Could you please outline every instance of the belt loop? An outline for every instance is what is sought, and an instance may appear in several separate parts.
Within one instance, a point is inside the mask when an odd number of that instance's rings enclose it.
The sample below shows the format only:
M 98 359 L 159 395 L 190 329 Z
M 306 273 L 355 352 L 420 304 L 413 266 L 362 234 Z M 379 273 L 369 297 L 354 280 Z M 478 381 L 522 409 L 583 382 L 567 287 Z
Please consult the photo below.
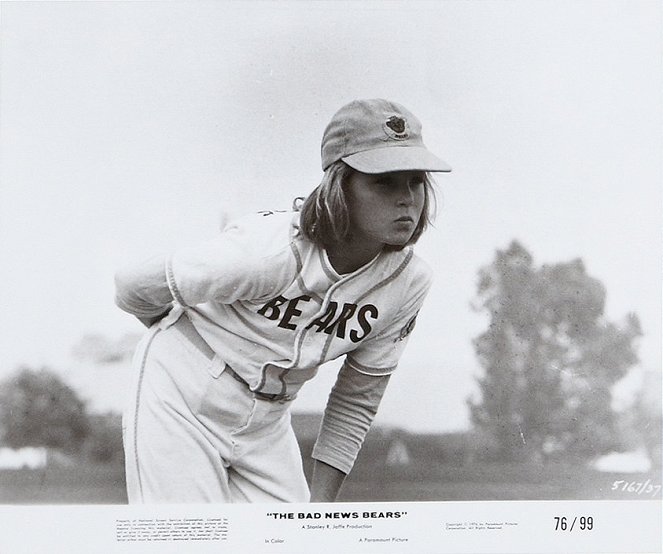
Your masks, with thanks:
M 212 376 L 216 379 L 220 377 L 225 370 L 227 366 L 225 362 L 215 353 L 214 358 L 213 358 L 209 367 L 209 370 Z

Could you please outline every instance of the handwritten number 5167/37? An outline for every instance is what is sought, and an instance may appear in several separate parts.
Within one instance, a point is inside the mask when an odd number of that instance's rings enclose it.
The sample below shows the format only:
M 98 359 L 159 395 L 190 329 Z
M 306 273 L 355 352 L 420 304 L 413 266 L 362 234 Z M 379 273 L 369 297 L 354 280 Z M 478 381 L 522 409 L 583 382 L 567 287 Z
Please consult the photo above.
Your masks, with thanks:
M 573 531 L 574 529 L 582 531 L 591 531 L 593 528 L 593 517 L 589 516 L 576 516 L 572 519 L 565 516 L 554 516 L 555 524 L 555 531 Z

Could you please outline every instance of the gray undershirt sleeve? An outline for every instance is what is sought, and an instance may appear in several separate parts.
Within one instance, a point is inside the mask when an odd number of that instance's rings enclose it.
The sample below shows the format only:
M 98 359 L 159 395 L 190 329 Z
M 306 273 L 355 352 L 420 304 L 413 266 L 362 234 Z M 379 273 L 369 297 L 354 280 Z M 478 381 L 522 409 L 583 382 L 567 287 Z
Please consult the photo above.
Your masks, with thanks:
M 391 375 L 377 376 L 363 374 L 344 364 L 339 372 L 337 380 L 330 394 L 317 440 L 313 450 L 312 457 L 334 467 L 347 474 L 352 468 L 361 446 L 373 420 Z

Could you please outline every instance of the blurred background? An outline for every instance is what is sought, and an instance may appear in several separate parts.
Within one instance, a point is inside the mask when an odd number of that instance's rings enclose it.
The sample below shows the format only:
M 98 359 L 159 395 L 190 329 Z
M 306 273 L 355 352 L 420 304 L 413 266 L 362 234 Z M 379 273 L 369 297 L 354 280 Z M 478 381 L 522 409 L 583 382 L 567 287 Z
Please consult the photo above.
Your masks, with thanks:
M 114 306 L 113 273 L 122 265 L 210 238 L 229 217 L 263 209 L 289 209 L 294 197 L 308 194 L 320 180 L 319 144 L 326 122 L 341 105 L 355 98 L 386 97 L 404 104 L 422 119 L 425 144 L 453 167 L 453 173 L 437 177 L 438 218 L 416 249 L 435 271 L 435 283 L 344 493 L 343 500 L 643 499 L 661 496 L 661 183 L 663 178 L 661 4 L 649 1 L 515 1 L 478 2 L 167 2 L 1 3 L 0 8 L 0 355 L 0 503 L 125 503 L 121 419 L 131 377 L 130 358 L 143 327 Z M 294 405 L 294 423 L 306 461 L 339 363 L 329 363 L 304 388 Z

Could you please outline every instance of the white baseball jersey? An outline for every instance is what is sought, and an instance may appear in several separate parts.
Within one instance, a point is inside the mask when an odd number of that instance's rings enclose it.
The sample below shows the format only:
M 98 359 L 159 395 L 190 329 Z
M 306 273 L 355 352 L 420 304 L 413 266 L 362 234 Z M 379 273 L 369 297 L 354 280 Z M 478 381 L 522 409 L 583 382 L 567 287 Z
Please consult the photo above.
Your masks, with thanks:
M 431 271 L 409 246 L 400 251 L 383 251 L 367 264 L 352 273 L 338 275 L 330 263 L 325 251 L 303 237 L 299 229 L 299 212 L 265 212 L 241 218 L 228 225 L 219 236 L 199 246 L 178 251 L 166 261 L 165 280 L 162 275 L 137 274 L 123 282 L 131 285 L 117 290 L 117 303 L 122 309 L 139 316 L 156 316 L 172 299 L 184 307 L 197 330 L 217 354 L 247 382 L 252 390 L 272 394 L 295 395 L 303 383 L 315 375 L 320 364 L 346 354 L 347 364 L 358 372 L 373 375 L 387 375 L 394 371 L 431 283 Z

